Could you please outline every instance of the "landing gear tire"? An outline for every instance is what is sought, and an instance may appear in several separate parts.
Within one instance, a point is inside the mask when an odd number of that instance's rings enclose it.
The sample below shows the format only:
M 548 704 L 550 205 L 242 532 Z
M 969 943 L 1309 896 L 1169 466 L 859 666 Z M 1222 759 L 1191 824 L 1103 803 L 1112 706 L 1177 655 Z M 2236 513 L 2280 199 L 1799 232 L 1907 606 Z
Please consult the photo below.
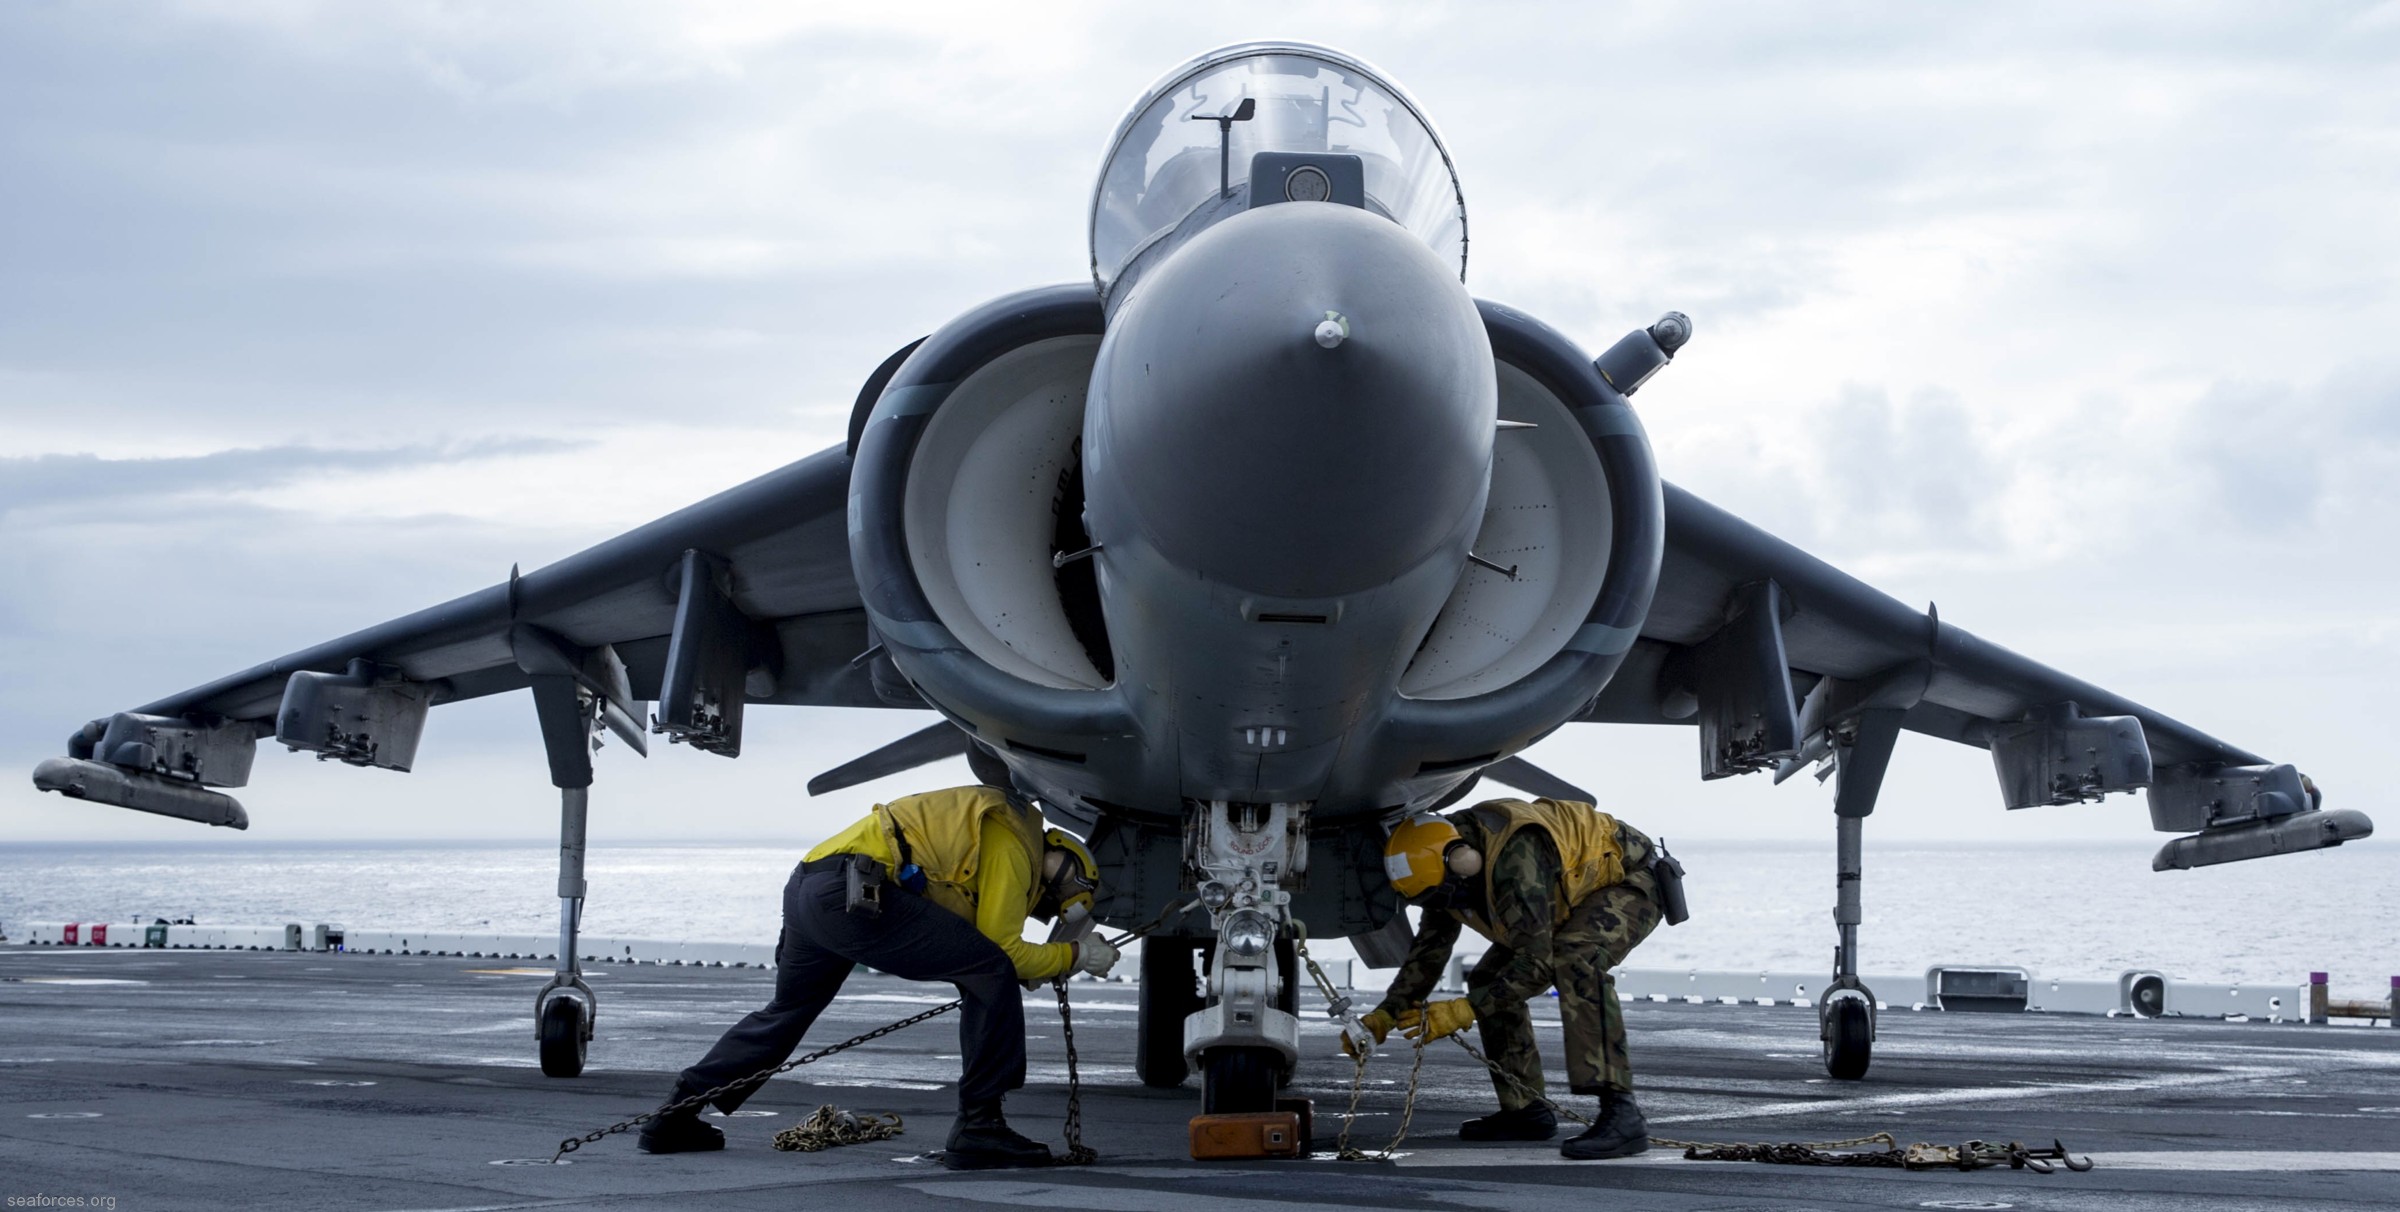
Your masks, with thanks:
M 1282 1067 L 1279 1056 L 1273 1049 L 1229 1046 L 1210 1049 L 1203 1058 L 1204 1079 L 1203 1108 L 1205 1114 L 1240 1114 L 1275 1110 L 1276 1094 Z
M 1201 997 L 1193 967 L 1194 946 L 1186 941 L 1169 938 L 1145 940 L 1141 949 L 1137 1009 L 1137 1040 L 1135 1064 L 1138 1079 L 1147 1087 L 1166 1089 L 1182 1086 L 1191 1069 L 1183 1052 L 1184 1024 L 1189 1015 L 1201 1008 Z
M 1296 946 L 1291 939 L 1280 939 L 1275 944 L 1280 986 L 1275 1006 L 1286 1013 L 1298 1016 L 1300 1001 L 1300 969 Z M 1287 1088 L 1297 1071 L 1295 1067 L 1278 1067 L 1277 1088 Z
M 542 1073 L 551 1077 L 577 1077 L 583 1072 L 586 1056 L 583 1007 L 575 997 L 557 995 L 544 1005 L 538 1021 L 539 1056 Z
M 1833 1079 L 1849 1081 L 1862 1079 L 1869 1069 L 1872 1046 L 1871 1009 L 1861 1000 L 1848 997 L 1830 1006 L 1823 1045 L 1826 1071 Z
M 1280 987 L 1275 1000 L 1276 1007 L 1288 1014 L 1298 1014 L 1300 1000 L 1300 970 L 1295 943 L 1287 938 L 1275 942 L 1276 960 Z

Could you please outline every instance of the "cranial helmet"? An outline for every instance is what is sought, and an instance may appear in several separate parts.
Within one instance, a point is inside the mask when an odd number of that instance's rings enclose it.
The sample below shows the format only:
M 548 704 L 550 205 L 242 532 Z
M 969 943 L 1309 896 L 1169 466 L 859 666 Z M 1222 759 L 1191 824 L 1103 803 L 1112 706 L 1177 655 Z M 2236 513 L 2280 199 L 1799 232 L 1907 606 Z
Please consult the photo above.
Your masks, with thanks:
M 1448 848 L 1462 841 L 1460 833 L 1450 822 L 1438 816 L 1427 814 L 1408 817 L 1394 827 L 1387 839 L 1384 850 L 1384 868 L 1395 890 L 1405 898 L 1417 898 L 1441 886 L 1450 874 L 1445 859 Z
M 1089 915 L 1093 907 L 1099 880 L 1096 860 L 1082 842 L 1056 828 L 1045 830 L 1041 874 L 1045 889 L 1036 906 L 1036 916 L 1044 921 L 1052 917 L 1083 917 Z

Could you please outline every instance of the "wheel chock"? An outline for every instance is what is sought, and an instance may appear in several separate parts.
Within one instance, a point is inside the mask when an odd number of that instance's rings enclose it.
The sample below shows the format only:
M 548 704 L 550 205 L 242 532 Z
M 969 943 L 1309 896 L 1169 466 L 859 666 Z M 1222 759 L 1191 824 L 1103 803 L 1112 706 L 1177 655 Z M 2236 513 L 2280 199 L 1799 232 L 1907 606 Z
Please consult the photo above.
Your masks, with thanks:
M 1189 1125 L 1191 1156 L 1196 1160 L 1287 1158 L 1302 1156 L 1306 1141 L 1298 1112 L 1288 1110 L 1268 1112 L 1203 1115 L 1192 1118 Z
M 1313 1149 L 1313 1100 L 1295 1095 L 1276 1098 L 1275 1110 L 1279 1112 L 1289 1112 L 1297 1115 L 1300 1150 L 1305 1153 Z

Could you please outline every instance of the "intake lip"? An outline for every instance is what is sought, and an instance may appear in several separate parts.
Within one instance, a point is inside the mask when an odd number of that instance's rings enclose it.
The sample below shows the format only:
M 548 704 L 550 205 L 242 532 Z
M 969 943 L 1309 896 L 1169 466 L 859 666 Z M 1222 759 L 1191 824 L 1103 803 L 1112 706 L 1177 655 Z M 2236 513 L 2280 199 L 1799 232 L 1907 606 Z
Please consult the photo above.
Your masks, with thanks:
M 1196 238 L 1153 272 L 1112 321 L 1096 366 L 1086 418 L 1087 479 L 1094 534 L 1131 522 L 1147 534 L 1166 558 L 1213 581 L 1287 599 L 1331 597 L 1387 584 L 1473 529 L 1488 486 L 1497 392 L 1490 342 L 1473 303 L 1449 267 L 1397 225 L 1357 208 L 1303 203 L 1267 207 L 1230 218 Z M 1331 345 L 1319 337 L 1330 322 L 1341 334 Z

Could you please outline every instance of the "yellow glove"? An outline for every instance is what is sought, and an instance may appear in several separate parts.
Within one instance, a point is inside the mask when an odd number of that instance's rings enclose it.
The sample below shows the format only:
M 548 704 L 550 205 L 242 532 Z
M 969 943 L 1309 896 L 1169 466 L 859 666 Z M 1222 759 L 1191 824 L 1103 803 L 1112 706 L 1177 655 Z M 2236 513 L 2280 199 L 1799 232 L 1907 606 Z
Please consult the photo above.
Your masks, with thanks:
M 1395 1018 L 1390 1014 L 1379 1008 L 1371 1011 L 1360 1018 L 1360 1024 L 1373 1034 L 1376 1043 L 1381 1044 L 1397 1024 Z
M 1356 1020 L 1356 1026 L 1372 1036 L 1373 1043 L 1381 1044 L 1396 1024 L 1394 1017 L 1380 1009 L 1375 1009 Z M 1367 1045 L 1364 1041 L 1355 1038 L 1352 1032 L 1346 1029 L 1340 1041 L 1344 1054 L 1356 1059 Z
M 1420 1044 L 1444 1038 L 1475 1022 L 1475 1011 L 1464 997 L 1430 1003 L 1423 1010 L 1411 1009 L 1403 1012 L 1396 1022 L 1406 1037 Z

